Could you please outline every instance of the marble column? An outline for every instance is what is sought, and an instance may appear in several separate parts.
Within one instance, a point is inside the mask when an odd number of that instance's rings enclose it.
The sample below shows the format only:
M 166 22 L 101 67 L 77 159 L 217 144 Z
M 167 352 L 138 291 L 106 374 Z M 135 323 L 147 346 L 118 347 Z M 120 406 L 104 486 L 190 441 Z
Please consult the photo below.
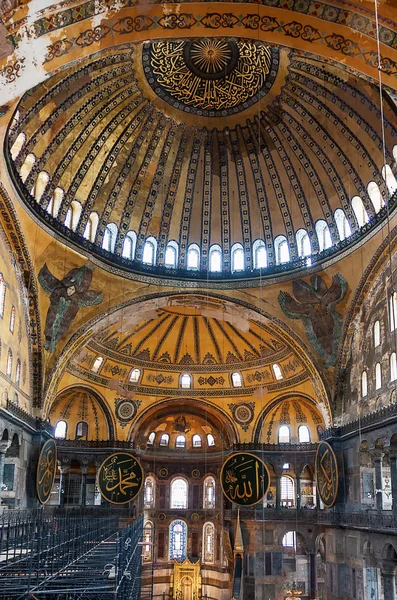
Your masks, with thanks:
M 317 592 L 317 583 L 316 560 L 316 553 L 312 550 L 309 554 L 310 564 L 309 566 L 310 570 L 310 588 L 309 597 L 313 600 L 316 598 Z
M 301 508 L 301 478 L 302 477 L 298 476 L 296 478 L 296 506 L 297 510 L 300 510 Z
M 390 464 L 391 478 L 392 500 L 392 512 L 393 516 L 397 516 L 397 453 L 395 454 L 390 453 Z
M 281 475 L 276 474 L 276 510 L 280 510 L 281 506 Z
M 382 453 L 376 453 L 374 457 L 375 475 L 376 500 L 376 508 L 377 512 L 382 512 L 383 507 L 382 490 L 383 485 L 382 478 Z
M 65 495 L 65 476 L 69 468 L 69 466 L 60 466 L 59 468 L 60 472 L 59 489 L 59 505 L 62 506 L 64 505 Z
M 81 506 L 85 506 L 86 504 L 87 488 L 87 478 L 88 466 L 82 466 L 81 469 Z
M 383 586 L 384 596 L 384 600 L 396 600 L 395 585 L 395 573 L 393 569 L 390 573 L 389 570 L 386 572 L 382 572 Z
M 2 440 L 4 441 L 0 441 L 0 505 L 1 503 L 1 497 L 4 480 L 4 472 L 5 456 L 8 449 L 11 443 L 11 441 L 6 441 Z

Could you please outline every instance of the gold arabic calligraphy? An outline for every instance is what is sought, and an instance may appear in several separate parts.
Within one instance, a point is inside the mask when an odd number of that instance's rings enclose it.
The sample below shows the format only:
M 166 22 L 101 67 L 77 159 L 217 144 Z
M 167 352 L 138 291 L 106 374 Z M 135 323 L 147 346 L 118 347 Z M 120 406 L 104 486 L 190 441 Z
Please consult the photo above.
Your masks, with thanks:
M 319 474 L 320 493 L 322 500 L 326 503 L 334 499 L 336 490 L 336 467 L 334 459 L 329 448 L 326 448 L 322 455 L 321 455 L 319 467 L 320 467 Z
M 240 41 L 236 43 L 238 50 L 238 59 L 233 69 L 228 73 L 228 61 L 232 59 L 232 52 L 228 53 L 226 48 L 227 42 L 219 40 L 213 40 L 211 45 L 206 39 L 195 42 L 195 54 L 192 54 L 192 63 L 195 59 L 194 70 L 190 68 L 184 52 L 185 41 L 160 41 L 151 44 L 151 69 L 159 84 L 177 100 L 187 106 L 191 106 L 197 109 L 216 111 L 222 111 L 239 106 L 254 96 L 263 86 L 270 70 L 271 60 L 271 51 L 267 46 L 247 41 Z M 208 75 L 216 69 L 222 76 L 209 80 Z M 202 73 L 197 73 L 201 65 Z M 201 42 L 202 48 L 198 47 Z
M 136 465 L 136 461 L 129 459 L 118 462 L 116 455 L 111 460 L 110 464 L 104 467 L 104 479 L 106 482 L 106 491 L 111 493 L 117 491 L 125 497 L 129 489 L 140 485 L 139 481 L 133 481 L 138 478 L 136 472 L 129 470 Z M 128 467 L 124 467 L 121 465 L 128 463 Z
M 50 448 L 47 452 L 44 452 L 41 456 L 39 461 L 38 476 L 38 485 L 42 487 L 42 495 L 44 498 L 47 497 L 50 492 L 52 487 L 55 469 L 55 459 L 56 455 L 54 450 Z
M 224 489 L 225 493 L 230 500 L 239 504 L 252 504 L 260 500 L 263 496 L 265 492 L 265 479 L 264 468 L 256 458 L 249 455 L 238 455 L 225 463 L 224 484 Z

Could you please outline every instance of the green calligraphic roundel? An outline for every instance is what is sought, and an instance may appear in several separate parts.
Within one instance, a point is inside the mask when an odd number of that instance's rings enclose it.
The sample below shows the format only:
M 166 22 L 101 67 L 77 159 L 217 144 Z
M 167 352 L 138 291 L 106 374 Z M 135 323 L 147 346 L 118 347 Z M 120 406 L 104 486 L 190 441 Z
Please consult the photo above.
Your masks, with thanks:
M 49 499 L 53 485 L 57 470 L 57 448 L 54 440 L 50 439 L 45 442 L 40 453 L 37 467 L 36 478 L 36 492 L 40 503 L 45 504 Z
M 114 504 L 124 504 L 132 501 L 139 492 L 142 486 L 144 475 L 142 467 L 136 458 L 131 454 L 123 452 L 118 452 L 106 458 L 101 465 L 98 474 L 98 487 L 103 498 Z
M 325 507 L 329 508 L 333 506 L 337 498 L 339 481 L 338 472 L 337 460 L 334 452 L 329 444 L 325 442 L 321 442 L 318 447 L 316 457 L 316 473 L 317 491 Z
M 227 458 L 222 467 L 220 477 L 223 493 L 230 501 L 240 506 L 251 506 L 261 501 L 268 491 L 270 479 L 267 467 L 263 461 L 255 455 L 248 453 L 236 453 Z

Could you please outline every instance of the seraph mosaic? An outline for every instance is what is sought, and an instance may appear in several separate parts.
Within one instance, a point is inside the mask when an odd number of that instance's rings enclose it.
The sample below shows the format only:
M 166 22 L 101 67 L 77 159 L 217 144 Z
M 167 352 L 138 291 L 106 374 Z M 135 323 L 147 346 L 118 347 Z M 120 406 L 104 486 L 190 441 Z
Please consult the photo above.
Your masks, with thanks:
M 332 277 L 332 282 L 329 288 L 321 276 L 315 275 L 311 277 L 310 284 L 300 279 L 292 281 L 292 289 L 295 299 L 287 292 L 280 291 L 278 298 L 281 307 L 286 316 L 293 319 L 299 319 L 303 321 L 307 337 L 324 360 L 326 368 L 336 364 L 338 344 L 342 325 L 342 315 L 335 310 L 336 305 L 342 301 L 346 294 L 348 287 L 347 282 L 339 273 Z
M 45 349 L 53 352 L 61 338 L 66 333 L 77 314 L 80 308 L 95 305 L 101 303 L 103 299 L 103 293 L 93 290 L 89 290 L 92 279 L 92 269 L 86 265 L 70 270 L 62 280 L 57 279 L 50 271 L 45 263 L 39 272 L 38 279 L 43 289 L 50 297 L 50 306 L 47 313 L 45 327 Z

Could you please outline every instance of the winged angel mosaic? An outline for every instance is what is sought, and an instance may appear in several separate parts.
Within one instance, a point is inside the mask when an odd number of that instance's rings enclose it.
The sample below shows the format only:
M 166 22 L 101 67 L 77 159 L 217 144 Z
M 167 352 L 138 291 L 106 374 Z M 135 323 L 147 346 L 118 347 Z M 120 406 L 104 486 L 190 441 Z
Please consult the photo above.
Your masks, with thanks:
M 332 282 L 329 288 L 321 276 L 315 275 L 311 277 L 310 284 L 300 279 L 292 281 L 292 289 L 295 299 L 287 292 L 280 291 L 278 299 L 281 307 L 285 315 L 293 319 L 301 319 L 305 327 L 306 335 L 316 350 L 325 361 L 326 367 L 333 366 L 336 362 L 338 343 L 342 325 L 342 317 L 335 309 L 336 305 L 342 301 L 346 294 L 348 287 L 347 282 L 339 273 L 332 277 Z
M 92 269 L 86 265 L 70 270 L 62 280 L 57 279 L 50 271 L 45 263 L 39 273 L 38 278 L 41 285 L 44 290 L 50 297 L 50 306 L 47 313 L 45 328 L 45 348 L 49 351 L 54 351 L 60 339 L 67 331 L 78 312 L 80 308 L 95 305 L 101 303 L 103 299 L 103 293 L 93 290 L 89 290 L 92 279 Z

